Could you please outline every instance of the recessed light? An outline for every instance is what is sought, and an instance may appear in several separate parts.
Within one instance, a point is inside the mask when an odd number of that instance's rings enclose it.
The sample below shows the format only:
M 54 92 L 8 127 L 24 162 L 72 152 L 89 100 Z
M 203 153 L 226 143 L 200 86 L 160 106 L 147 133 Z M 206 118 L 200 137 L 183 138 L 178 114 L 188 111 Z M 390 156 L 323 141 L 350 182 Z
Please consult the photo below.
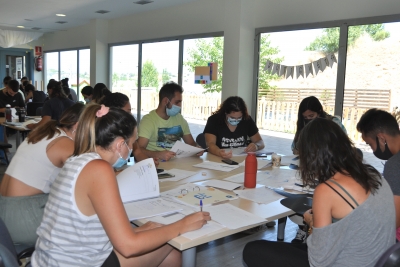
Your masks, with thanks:
M 138 0 L 140 1 L 132 2 L 136 4 L 143 5 L 148 4 L 153 2 L 155 1 L 149 0 Z
M 16 26 L 19 28 L 26 28 L 23 26 Z
M 104 14 L 108 13 L 111 11 L 103 10 L 99 10 L 94 13 Z
M 67 16 L 64 14 L 56 14 L 56 16 L 63 17 Z
M 66 21 L 58 21 L 54 23 L 63 24 L 67 23 L 67 21 Z

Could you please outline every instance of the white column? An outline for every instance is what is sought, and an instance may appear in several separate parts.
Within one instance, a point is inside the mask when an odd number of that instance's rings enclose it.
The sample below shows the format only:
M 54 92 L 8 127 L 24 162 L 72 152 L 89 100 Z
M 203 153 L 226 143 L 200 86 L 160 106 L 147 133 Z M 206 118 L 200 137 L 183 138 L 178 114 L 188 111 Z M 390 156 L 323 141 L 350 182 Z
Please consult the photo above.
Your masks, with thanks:
M 91 33 L 90 54 L 90 82 L 93 87 L 97 83 L 105 83 L 110 89 L 109 80 L 109 76 L 108 72 L 109 66 L 109 60 L 108 37 L 108 21 L 106 20 L 95 19 L 91 21 Z
M 255 6 L 255 0 L 225 0 L 224 27 L 224 43 L 223 70 L 222 93 L 222 101 L 228 97 L 237 95 L 243 98 L 247 106 L 250 113 L 253 109 L 252 104 L 252 99 L 257 96 L 252 94 L 253 78 L 254 46 L 255 30 L 254 22 Z

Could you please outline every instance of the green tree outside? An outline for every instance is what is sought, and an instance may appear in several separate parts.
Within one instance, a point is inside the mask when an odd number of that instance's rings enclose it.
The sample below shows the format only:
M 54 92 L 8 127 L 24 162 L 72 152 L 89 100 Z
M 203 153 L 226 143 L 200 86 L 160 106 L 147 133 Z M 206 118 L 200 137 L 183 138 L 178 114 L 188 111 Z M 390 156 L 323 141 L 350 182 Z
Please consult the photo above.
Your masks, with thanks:
M 154 87 L 157 89 L 158 89 L 159 83 L 158 78 L 159 74 L 157 69 L 154 64 L 151 60 L 147 60 L 143 65 L 142 70 L 142 86 L 145 87 Z
M 166 70 L 168 69 L 163 69 L 162 74 L 162 84 L 166 84 L 165 83 L 170 81 L 171 79 L 171 74 Z
M 334 28 L 327 28 L 323 30 L 323 35 L 319 36 L 305 48 L 305 50 L 312 51 L 321 51 L 325 53 L 333 53 L 339 51 L 339 40 L 340 30 L 339 26 Z M 390 37 L 390 33 L 384 30 L 384 24 L 373 24 L 371 25 L 366 25 L 352 26 L 348 27 L 348 46 L 353 45 L 358 38 L 364 34 L 369 34 L 374 41 L 380 41 Z

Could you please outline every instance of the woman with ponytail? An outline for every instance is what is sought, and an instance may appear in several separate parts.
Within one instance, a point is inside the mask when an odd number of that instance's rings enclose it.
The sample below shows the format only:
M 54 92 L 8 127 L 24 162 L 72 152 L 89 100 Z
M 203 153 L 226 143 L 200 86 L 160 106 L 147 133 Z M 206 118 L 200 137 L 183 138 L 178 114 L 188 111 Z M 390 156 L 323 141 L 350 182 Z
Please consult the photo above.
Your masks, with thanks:
M 155 223 L 149 222 L 138 228 L 133 228 L 130 223 L 121 200 L 116 177 L 113 168 L 125 163 L 131 152 L 132 143 L 137 139 L 136 120 L 132 115 L 118 108 L 110 108 L 96 104 L 89 104 L 82 113 L 76 133 L 75 146 L 73 156 L 69 158 L 53 184 L 45 210 L 42 222 L 37 231 L 39 236 L 32 259 L 32 266 L 147 266 L 181 266 L 181 253 L 166 243 L 180 234 L 200 228 L 211 219 L 208 212 L 199 212 L 189 215 L 177 222 L 165 226 Z
M 5 223 L 10 232 L 12 238 L 15 243 L 24 244 L 32 246 L 35 244 L 37 238 L 36 231 L 43 217 L 44 205 L 46 204 L 51 185 L 60 170 L 63 166 L 68 157 L 72 155 L 74 147 L 74 140 L 78 119 L 85 105 L 77 103 L 65 111 L 59 122 L 52 120 L 30 132 L 28 136 L 18 148 L 7 169 L 0 185 L 0 216 Z

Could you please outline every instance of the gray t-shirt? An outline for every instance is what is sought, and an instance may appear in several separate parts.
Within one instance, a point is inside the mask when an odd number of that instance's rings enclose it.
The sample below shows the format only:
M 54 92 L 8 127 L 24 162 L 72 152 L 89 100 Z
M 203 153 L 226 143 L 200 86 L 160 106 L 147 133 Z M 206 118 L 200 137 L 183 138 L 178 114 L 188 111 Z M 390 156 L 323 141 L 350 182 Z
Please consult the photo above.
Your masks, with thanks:
M 356 266 L 373 267 L 383 252 L 387 250 L 391 245 L 395 244 L 395 226 L 396 218 L 392 191 L 385 179 L 382 179 L 382 186 L 374 195 L 370 194 L 366 201 L 356 208 L 349 214 L 337 222 L 321 228 L 313 228 L 313 232 L 307 240 L 308 250 L 308 255 L 310 266 L 316 266 L 321 267 L 325 266 L 350 267 Z
M 389 184 L 392 190 L 394 195 L 399 196 L 400 196 L 400 152 L 399 152 L 393 156 L 385 163 L 384 168 L 383 175 Z

